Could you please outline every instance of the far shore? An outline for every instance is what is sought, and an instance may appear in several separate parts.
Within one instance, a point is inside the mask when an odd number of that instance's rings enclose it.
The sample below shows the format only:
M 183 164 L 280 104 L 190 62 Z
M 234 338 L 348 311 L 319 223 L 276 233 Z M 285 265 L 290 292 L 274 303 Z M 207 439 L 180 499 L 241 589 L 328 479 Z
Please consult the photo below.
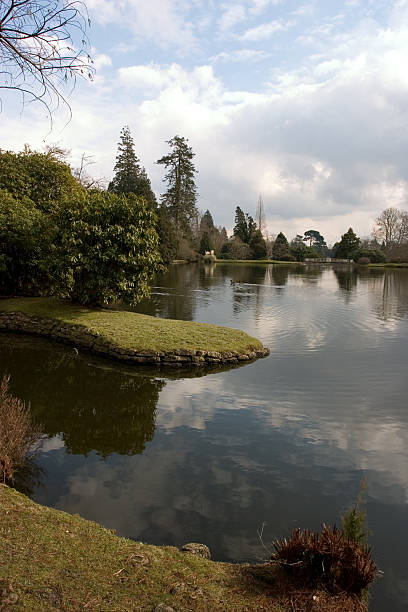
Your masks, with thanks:
M 327 262 L 315 261 L 283 261 L 270 259 L 248 260 L 222 259 L 217 259 L 209 265 L 218 264 L 249 264 L 247 265 L 262 264 L 287 265 L 291 266 L 296 265 L 323 265 L 327 266 L 334 265 L 344 265 L 357 266 L 363 268 L 408 268 L 408 262 L 397 263 L 389 262 L 381 263 L 359 264 L 353 261 L 348 262 L 336 261 Z M 174 264 L 206 263 L 199 261 L 191 262 L 187 260 L 179 260 L 175 260 L 171 263 Z

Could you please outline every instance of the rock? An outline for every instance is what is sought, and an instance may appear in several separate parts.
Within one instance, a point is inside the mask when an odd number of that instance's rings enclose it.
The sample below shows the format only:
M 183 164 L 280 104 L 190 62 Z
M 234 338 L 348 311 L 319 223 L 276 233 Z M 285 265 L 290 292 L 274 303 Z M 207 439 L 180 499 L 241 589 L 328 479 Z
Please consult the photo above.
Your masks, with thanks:
M 161 603 L 154 608 L 154 612 L 175 612 L 174 608 L 171 607 L 166 605 L 166 604 Z
M 170 593 L 174 595 L 179 594 L 183 592 L 185 588 L 185 584 L 182 582 L 181 582 L 173 585 L 170 589 Z
M 210 550 L 206 545 L 199 543 L 188 543 L 181 547 L 181 552 L 187 552 L 207 559 L 211 559 L 211 555 Z

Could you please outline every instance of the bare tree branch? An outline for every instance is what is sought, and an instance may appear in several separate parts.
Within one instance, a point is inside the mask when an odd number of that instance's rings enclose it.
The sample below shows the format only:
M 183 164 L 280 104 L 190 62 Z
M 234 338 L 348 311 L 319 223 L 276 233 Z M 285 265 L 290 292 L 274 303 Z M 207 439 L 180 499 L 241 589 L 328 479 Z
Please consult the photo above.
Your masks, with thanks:
M 71 80 L 74 86 L 78 76 L 92 79 L 94 71 L 89 53 L 89 41 L 86 33 L 90 23 L 85 4 L 79 0 L 0 0 L 0 89 L 15 90 L 21 94 L 23 107 L 27 101 L 37 100 L 44 104 L 52 121 L 52 106 L 54 99 L 58 107 L 60 100 L 67 106 L 71 115 L 70 105 L 62 92 L 62 85 Z

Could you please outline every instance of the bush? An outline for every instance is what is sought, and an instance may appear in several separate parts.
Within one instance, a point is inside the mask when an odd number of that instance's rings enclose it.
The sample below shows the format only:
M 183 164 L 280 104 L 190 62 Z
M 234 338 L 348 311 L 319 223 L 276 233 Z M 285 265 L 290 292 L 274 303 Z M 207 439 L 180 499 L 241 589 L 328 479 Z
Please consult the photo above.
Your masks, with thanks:
M 85 305 L 102 305 L 121 300 L 131 303 L 136 303 L 149 295 L 149 283 L 161 268 L 156 228 L 156 215 L 148 208 L 144 199 L 131 194 L 127 196 L 104 192 L 91 191 L 76 202 L 58 212 L 55 219 L 56 233 L 54 240 L 55 245 L 51 251 L 49 265 L 53 278 L 57 279 L 55 292 L 58 297 L 69 297 L 72 301 Z
M 368 258 L 370 263 L 385 263 L 386 259 L 385 255 L 381 250 L 375 249 L 362 248 L 356 250 L 352 253 L 352 257 L 355 262 L 359 262 L 360 258 Z
M 278 562 L 288 572 L 306 581 L 316 587 L 323 586 L 333 593 L 343 591 L 360 595 L 374 579 L 377 571 L 376 565 L 372 559 L 370 549 L 347 538 L 341 530 L 323 525 L 321 534 L 306 530 L 294 529 L 289 539 L 277 540 L 273 543 L 276 552 L 272 556 L 272 560 Z
M 278 260 L 285 262 L 293 262 L 297 261 L 296 257 L 290 254 L 286 255 L 284 255 Z
M 360 265 L 369 265 L 370 263 L 370 259 L 367 257 L 360 257 L 357 263 Z
M 30 411 L 20 399 L 12 396 L 9 392 L 9 376 L 4 376 L 0 384 L 0 477 L 4 482 L 8 481 L 13 481 L 15 473 L 23 466 L 28 454 L 30 450 L 40 437 L 39 429 L 34 426 L 31 419 Z

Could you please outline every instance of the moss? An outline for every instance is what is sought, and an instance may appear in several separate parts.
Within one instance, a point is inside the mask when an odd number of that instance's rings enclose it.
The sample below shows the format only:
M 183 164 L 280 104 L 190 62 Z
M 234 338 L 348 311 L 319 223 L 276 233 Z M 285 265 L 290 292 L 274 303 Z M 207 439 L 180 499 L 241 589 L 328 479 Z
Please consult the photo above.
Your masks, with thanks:
M 131 312 L 100 309 L 90 309 L 64 301 L 56 300 L 52 298 L 13 298 L 0 300 L 0 310 L 11 312 L 21 312 L 31 315 L 51 319 L 55 319 L 67 323 L 82 325 L 98 334 L 107 340 L 125 349 L 160 351 L 173 351 L 182 349 L 221 352 L 234 351 L 241 353 L 262 348 L 260 341 L 239 330 L 202 323 L 164 319 Z

